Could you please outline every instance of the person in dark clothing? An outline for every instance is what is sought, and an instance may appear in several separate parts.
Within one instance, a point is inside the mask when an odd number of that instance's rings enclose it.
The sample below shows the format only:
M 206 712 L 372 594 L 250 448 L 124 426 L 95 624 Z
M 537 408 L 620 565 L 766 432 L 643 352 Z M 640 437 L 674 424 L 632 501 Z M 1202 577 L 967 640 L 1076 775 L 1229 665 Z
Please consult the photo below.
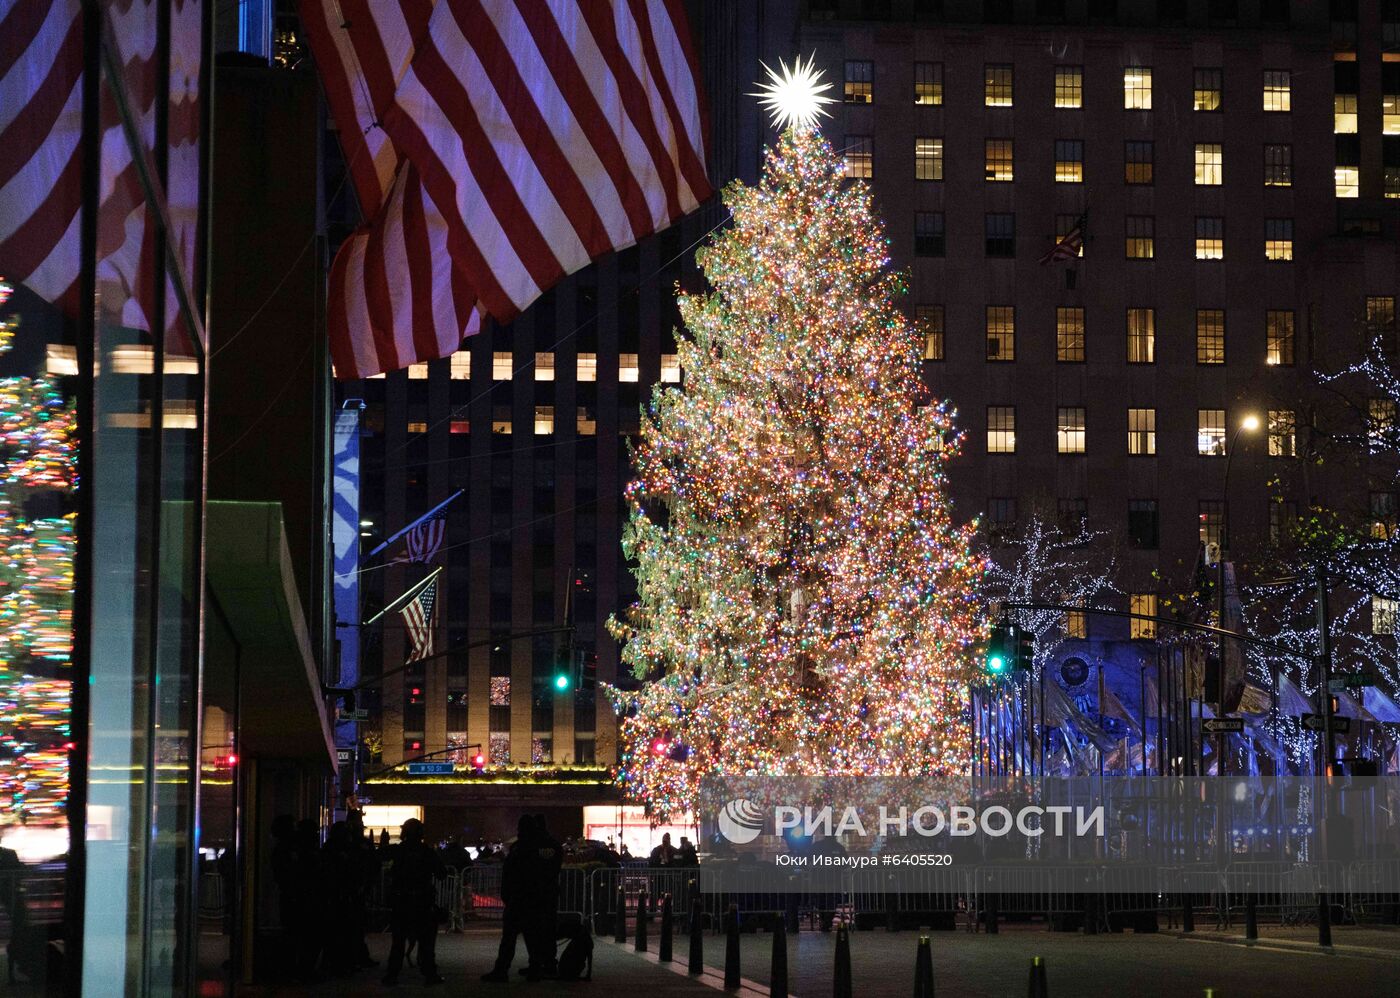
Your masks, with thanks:
M 534 864 L 530 881 L 530 911 L 531 929 L 536 941 L 532 953 L 531 964 L 540 976 L 551 976 L 557 972 L 556 949 L 556 933 L 559 881 L 563 858 L 562 846 L 548 834 L 543 813 L 534 816 L 535 849 Z
M 676 855 L 675 864 L 682 867 L 693 867 L 698 866 L 698 852 L 687 836 L 682 836 Z
M 651 867 L 666 867 L 672 865 L 676 856 L 676 849 L 672 843 L 670 833 L 663 833 L 662 842 L 651 851 L 649 859 Z
M 529 917 L 531 894 L 530 878 L 536 867 L 535 842 L 536 832 L 534 819 L 528 815 L 522 815 L 519 820 L 517 837 L 502 862 L 501 889 L 503 907 L 502 922 L 502 935 L 495 964 L 492 970 L 481 976 L 483 982 L 505 982 L 509 980 L 509 970 L 515 956 L 517 937 L 523 935 L 529 958 L 528 976 L 537 979 L 535 952 L 535 935 L 530 931 L 531 923 Z
M 408 939 L 416 939 L 418 963 L 426 984 L 439 984 L 444 980 L 437 972 L 435 953 L 437 925 L 434 879 L 446 873 L 435 851 L 423 842 L 423 826 L 419 820 L 411 818 L 402 824 L 400 841 L 390 871 L 390 911 L 392 942 L 384 984 L 395 985 L 404 957 L 405 945 Z

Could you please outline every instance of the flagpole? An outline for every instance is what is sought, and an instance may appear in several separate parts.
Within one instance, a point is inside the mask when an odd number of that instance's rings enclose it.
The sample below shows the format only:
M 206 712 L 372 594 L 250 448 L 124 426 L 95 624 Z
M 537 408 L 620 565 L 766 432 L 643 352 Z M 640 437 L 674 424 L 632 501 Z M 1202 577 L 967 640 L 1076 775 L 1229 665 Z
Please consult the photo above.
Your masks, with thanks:
M 363 627 L 370 626 L 387 614 L 396 611 L 408 603 L 441 574 L 443 569 L 440 565 L 422 580 L 361 625 Z
M 388 538 L 366 555 L 365 559 L 372 558 L 419 524 L 444 508 L 464 493 L 465 489 L 459 489 L 458 491 Z

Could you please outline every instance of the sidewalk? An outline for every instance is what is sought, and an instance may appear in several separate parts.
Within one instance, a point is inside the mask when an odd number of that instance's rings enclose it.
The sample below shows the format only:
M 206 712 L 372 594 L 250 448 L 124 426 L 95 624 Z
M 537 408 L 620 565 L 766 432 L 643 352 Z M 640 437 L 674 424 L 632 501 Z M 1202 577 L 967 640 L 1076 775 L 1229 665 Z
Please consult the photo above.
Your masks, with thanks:
M 1282 926 L 1268 925 L 1259 927 L 1259 939 L 1251 941 L 1245 938 L 1242 926 L 1234 926 L 1230 930 L 1198 929 L 1190 933 L 1175 931 L 1169 934 L 1177 938 L 1190 941 L 1203 941 L 1285 952 L 1312 953 L 1332 953 L 1337 955 L 1381 960 L 1400 961 L 1400 926 L 1387 927 L 1332 926 L 1332 946 L 1319 946 L 1316 926 Z

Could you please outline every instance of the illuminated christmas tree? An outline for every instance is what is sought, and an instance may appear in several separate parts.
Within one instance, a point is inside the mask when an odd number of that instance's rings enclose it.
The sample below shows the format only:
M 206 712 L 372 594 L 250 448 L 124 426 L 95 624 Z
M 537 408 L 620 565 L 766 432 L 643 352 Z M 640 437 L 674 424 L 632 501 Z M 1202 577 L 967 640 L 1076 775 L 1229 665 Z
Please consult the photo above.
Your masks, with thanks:
M 71 655 L 73 556 L 76 543 L 74 516 L 66 512 L 67 496 L 75 485 L 74 408 L 52 380 L 42 377 L 0 377 L 0 826 L 13 821 L 51 823 L 62 819 L 67 793 L 67 746 L 70 736 L 70 683 L 63 674 Z M 19 323 L 11 316 L 0 316 L 0 355 L 9 351 Z M 0 282 L 0 309 L 8 302 L 12 288 Z
M 643 420 L 623 548 L 636 563 L 638 602 L 611 625 L 626 664 L 645 682 L 637 692 L 618 692 L 622 783 L 658 817 L 695 806 L 700 782 L 708 774 L 948 776 L 963 773 L 971 753 L 966 689 L 975 672 L 973 646 L 983 635 L 975 593 L 984 565 L 971 551 L 973 527 L 951 521 L 943 468 L 959 444 L 946 404 L 924 404 L 918 336 L 894 304 L 903 284 L 889 269 L 887 243 L 865 184 L 844 180 L 841 160 L 812 125 L 820 92 L 791 74 L 769 86 L 790 124 L 770 154 L 759 186 L 730 185 L 724 196 L 733 220 L 697 257 L 713 291 L 681 297 L 683 388 L 657 388 Z

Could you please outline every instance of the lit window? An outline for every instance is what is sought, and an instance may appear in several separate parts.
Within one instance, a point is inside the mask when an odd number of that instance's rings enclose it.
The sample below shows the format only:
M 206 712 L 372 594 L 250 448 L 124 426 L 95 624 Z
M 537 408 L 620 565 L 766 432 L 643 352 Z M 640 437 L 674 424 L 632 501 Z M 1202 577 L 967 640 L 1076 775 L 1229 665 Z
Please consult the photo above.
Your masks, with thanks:
M 1380 596 L 1373 596 L 1371 601 L 1372 615 L 1372 633 L 1376 635 L 1394 635 L 1397 631 L 1397 615 L 1400 615 L 1400 601 Z
M 407 375 L 410 380 L 426 380 L 428 377 L 428 364 L 424 362 L 410 364 L 407 370 Z
M 918 305 L 915 310 L 915 325 L 924 342 L 923 359 L 933 361 L 941 361 L 945 359 L 944 307 L 940 305 Z
M 1082 108 L 1083 70 L 1081 66 L 1057 66 L 1055 70 L 1054 87 L 1055 108 Z
M 1057 413 L 1057 452 L 1061 454 L 1085 454 L 1086 422 L 1086 410 L 1082 407 L 1059 407 Z
M 985 145 L 985 179 L 990 182 L 1009 182 L 1014 179 L 1013 162 L 1013 141 L 1009 139 L 987 139 Z
M 985 69 L 985 106 L 1008 107 L 1013 105 L 1013 67 L 1009 64 L 986 64 Z
M 46 356 L 45 373 L 52 376 L 78 375 L 78 365 L 75 345 L 48 343 L 46 347 Z
M 513 423 L 510 405 L 498 405 L 492 407 L 492 434 L 509 435 L 513 434 Z
M 1225 312 L 1219 309 L 1203 309 L 1196 312 L 1196 328 L 1197 338 L 1196 359 L 1198 364 L 1213 365 L 1225 363 Z
M 1293 228 L 1292 219 L 1265 219 L 1265 256 L 1268 261 L 1291 261 L 1293 257 Z
M 1015 408 L 1008 406 L 988 406 L 987 411 L 987 445 L 988 453 L 1010 454 L 1015 452 Z
M 1144 185 L 1153 183 L 1154 163 L 1154 146 L 1152 141 L 1127 141 L 1125 145 L 1125 182 L 1129 184 Z
M 1358 126 L 1359 65 L 1356 61 L 1334 61 L 1334 134 L 1357 134 Z
M 549 405 L 534 406 L 534 434 L 539 435 L 548 435 L 554 433 L 554 407 Z
M 1400 137 L 1388 136 L 1382 139 L 1383 193 L 1384 198 L 1400 198 Z
M 661 354 L 660 379 L 661 383 L 681 383 L 681 363 L 677 354 Z
M 577 407 L 576 433 L 580 436 L 596 436 L 596 417 L 588 407 Z
M 1373 398 L 1368 400 L 1367 416 L 1369 445 L 1373 453 L 1395 448 L 1396 416 L 1397 409 L 1395 400 L 1387 398 Z
M 467 350 L 460 350 L 451 354 L 450 363 L 450 380 L 470 380 L 471 374 L 471 353 Z
M 915 139 L 916 180 L 943 181 L 943 138 L 919 137 Z
M 1400 508 L 1397 503 L 1397 494 L 1393 492 L 1372 492 L 1370 496 L 1370 526 L 1369 533 L 1372 539 L 1387 540 L 1395 536 Z
M 873 139 L 867 135 L 846 135 L 844 149 L 844 175 L 849 178 L 870 179 L 873 175 Z
M 1124 109 L 1152 109 L 1152 71 L 1150 67 L 1126 67 L 1123 74 L 1124 86 Z
M 1015 218 L 1013 214 L 1005 213 L 988 213 L 985 217 L 985 254 L 990 257 L 1013 257 L 1015 250 Z
M 1136 456 L 1150 456 L 1155 455 L 1156 436 L 1155 423 L 1156 410 L 1152 408 L 1129 408 L 1127 412 L 1128 418 L 1128 454 Z
M 490 707 L 509 707 L 511 703 L 511 676 L 493 676 L 489 678 L 488 693 L 488 702 Z M 495 761 L 495 756 L 493 752 L 493 761 Z
M 1292 186 L 1291 144 L 1265 144 L 1264 149 L 1264 186 L 1288 187 Z
M 619 362 L 618 381 L 625 383 L 636 383 L 639 379 L 639 356 L 635 353 L 620 353 Z
M 915 105 L 930 105 L 935 106 L 943 104 L 943 63 L 917 62 L 915 66 Z
M 597 353 L 581 353 L 577 354 L 577 382 L 597 382 Z
M 1054 145 L 1055 157 L 1055 181 L 1061 183 L 1081 183 L 1083 179 L 1083 142 L 1079 140 L 1056 140 Z
M 470 421 L 463 419 L 454 419 L 450 421 L 449 433 L 455 435 L 462 435 L 470 433 Z
M 1198 409 L 1198 454 L 1202 456 L 1221 457 L 1225 455 L 1226 445 L 1225 409 Z
M 536 381 L 555 381 L 555 358 L 553 352 L 535 352 L 534 377 Z
M 1383 135 L 1400 135 L 1400 63 L 1382 63 L 1383 80 L 1382 85 Z
M 1221 110 L 1223 83 L 1223 71 L 1218 68 L 1197 68 L 1194 73 L 1193 102 L 1193 110 L 1203 112 L 1212 112 Z
M 1267 414 L 1268 454 L 1272 457 L 1297 457 L 1296 432 L 1296 418 L 1294 410 L 1269 410 Z
M 407 433 L 411 435 L 416 434 L 423 434 L 427 432 L 427 423 L 422 421 L 411 421 L 407 423 Z
M 1055 219 L 1055 239 L 1057 244 L 1072 232 L 1080 223 L 1082 216 L 1073 214 L 1056 214 Z M 1078 244 L 1077 256 L 1082 258 L 1084 254 L 1084 241 L 1081 237 Z
M 944 214 L 940 212 L 915 212 L 915 255 L 922 257 L 943 257 L 945 245 L 944 230 Z
M 1358 166 L 1338 164 L 1334 169 L 1335 196 L 1339 198 L 1358 198 L 1360 173 Z
M 1295 330 L 1294 313 L 1290 310 L 1266 310 L 1266 364 L 1273 366 L 1292 366 L 1295 358 Z
M 513 373 L 513 354 L 508 351 L 497 351 L 492 354 L 492 373 L 493 379 L 498 381 L 511 380 Z
M 1217 500 L 1202 500 L 1198 502 L 1199 538 L 1202 544 L 1224 546 L 1225 524 L 1225 502 Z
M 1151 260 L 1154 256 L 1154 218 L 1150 216 L 1126 216 L 1125 221 L 1125 251 L 1127 259 Z
M 1217 186 L 1222 184 L 1223 170 L 1223 158 L 1221 144 L 1204 143 L 1195 145 L 1195 184 L 1203 186 Z
M 1277 546 L 1285 542 L 1296 526 L 1297 520 L 1297 506 L 1295 501 L 1285 500 L 1281 502 L 1277 501 L 1269 503 L 1269 531 L 1270 543 Z
M 985 319 L 987 348 L 987 361 L 1011 361 L 1015 359 L 1015 310 L 1013 306 L 987 306 Z
M 873 61 L 845 61 L 844 99 L 846 103 L 870 104 L 873 99 Z
M 1195 221 L 1196 234 L 1195 239 L 1195 255 L 1197 260 L 1223 260 L 1223 235 L 1224 219 L 1219 217 L 1197 217 Z
M 1154 362 L 1155 354 L 1155 309 L 1138 307 L 1127 309 L 1127 358 L 1129 363 L 1138 364 L 1150 364 Z
M 1057 307 L 1056 312 L 1056 340 L 1057 362 L 1085 362 L 1085 326 L 1084 309 L 1080 307 Z
M 1130 500 L 1128 507 L 1128 536 L 1130 545 L 1137 549 L 1156 550 L 1159 544 L 1159 515 L 1157 500 L 1145 499 L 1143 500 Z
M 1087 639 L 1088 635 L 1087 619 L 1088 615 L 1081 611 L 1065 611 L 1061 619 L 1061 627 L 1063 636 L 1068 639 Z
M 1157 622 L 1153 619 L 1139 619 L 1141 618 L 1155 618 L 1157 614 L 1157 595 L 1153 593 L 1131 593 L 1129 599 L 1129 611 L 1137 616 L 1130 619 L 1129 635 L 1131 639 L 1151 640 L 1157 638 Z
M 1380 341 L 1381 348 L 1388 351 L 1393 348 L 1396 329 L 1396 299 L 1392 296 L 1368 296 L 1365 301 L 1365 319 L 1367 332 L 1371 339 Z
M 1291 74 L 1289 70 L 1264 70 L 1263 75 L 1263 110 L 1267 112 L 1287 112 L 1291 110 Z

